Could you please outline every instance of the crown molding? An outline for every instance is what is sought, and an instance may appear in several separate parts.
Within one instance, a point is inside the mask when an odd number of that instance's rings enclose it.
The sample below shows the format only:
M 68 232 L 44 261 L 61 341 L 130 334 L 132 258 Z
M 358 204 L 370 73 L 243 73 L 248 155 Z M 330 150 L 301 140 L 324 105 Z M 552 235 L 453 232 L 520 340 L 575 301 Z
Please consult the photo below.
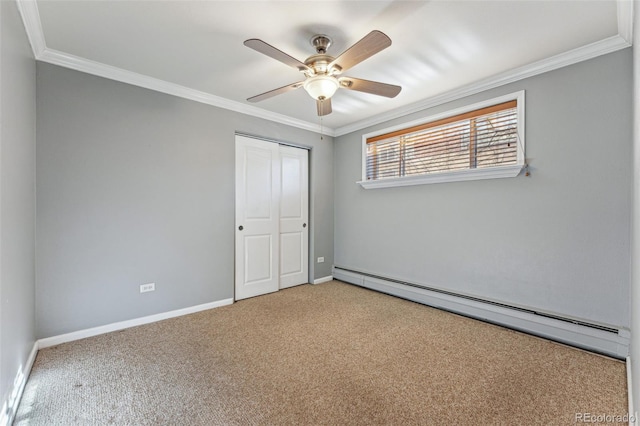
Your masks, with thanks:
M 634 1 L 628 0 L 617 0 L 617 10 L 618 30 L 618 34 L 631 45 L 633 38 L 633 25 Z
M 40 61 L 129 84 L 217 107 L 303 129 L 332 136 L 333 131 L 308 122 L 241 103 L 159 79 L 133 72 L 62 52 L 53 49 L 45 48 L 43 52 L 35 58 Z
M 379 114 L 335 129 L 334 136 L 338 137 L 359 130 L 433 107 L 494 88 L 530 77 L 623 49 L 632 45 L 633 35 L 633 0 L 616 0 L 617 8 L 617 15 L 618 35 L 574 49 L 570 51 L 499 74 L 426 99 L 422 101 L 384 113 Z
M 16 0 L 36 60 L 41 61 L 160 92 L 302 129 L 335 137 L 340 136 L 371 126 L 484 91 L 619 50 L 631 46 L 633 31 L 633 0 L 616 0 L 617 6 L 618 35 L 521 67 L 463 86 L 459 88 L 389 112 L 376 115 L 336 129 L 329 128 L 266 110 L 158 79 L 47 48 L 36 0 Z
M 622 37 L 617 35 L 600 41 L 539 61 L 511 70 L 493 76 L 426 99 L 410 105 L 396 109 L 390 112 L 381 114 L 335 129 L 335 137 L 341 136 L 368 127 L 430 108 L 465 97 L 557 69 L 622 49 L 632 45 Z
M 17 6 L 25 27 L 26 32 L 33 51 L 33 53 L 36 59 L 45 51 L 46 45 L 38 8 L 37 4 L 35 0 L 16 0 Z
M 197 90 L 101 63 L 52 49 L 47 48 L 40 18 L 37 2 L 33 0 L 15 0 L 21 16 L 36 60 L 129 84 L 210 105 L 275 122 L 329 136 L 334 136 L 334 130 L 309 122 L 234 101 Z

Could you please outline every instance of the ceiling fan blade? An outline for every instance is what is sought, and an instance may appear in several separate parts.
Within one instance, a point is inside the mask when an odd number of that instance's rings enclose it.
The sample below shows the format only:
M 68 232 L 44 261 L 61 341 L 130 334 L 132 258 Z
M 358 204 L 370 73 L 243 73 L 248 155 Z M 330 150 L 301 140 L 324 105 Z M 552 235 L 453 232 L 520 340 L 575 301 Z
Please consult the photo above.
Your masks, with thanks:
M 316 101 L 317 105 L 317 112 L 318 116 L 324 116 L 329 114 L 332 112 L 331 99 L 330 97 L 329 99 L 325 99 L 321 101 L 319 100 Z
M 247 101 L 252 102 L 258 102 L 275 96 L 284 93 L 297 89 L 303 86 L 303 82 L 301 81 L 266 92 L 249 98 L 248 97 Z
M 329 68 L 335 65 L 337 65 L 344 71 L 354 66 L 386 48 L 392 44 L 391 39 L 385 34 L 375 29 L 340 55 L 329 64 Z
M 296 59 L 274 47 L 259 39 L 249 39 L 244 41 L 244 45 L 281 62 L 292 67 L 296 68 L 300 71 L 310 70 L 308 66 Z
M 358 91 L 391 98 L 397 96 L 400 92 L 402 88 L 399 86 L 378 82 L 348 77 L 343 77 L 338 79 L 341 87 L 346 89 Z

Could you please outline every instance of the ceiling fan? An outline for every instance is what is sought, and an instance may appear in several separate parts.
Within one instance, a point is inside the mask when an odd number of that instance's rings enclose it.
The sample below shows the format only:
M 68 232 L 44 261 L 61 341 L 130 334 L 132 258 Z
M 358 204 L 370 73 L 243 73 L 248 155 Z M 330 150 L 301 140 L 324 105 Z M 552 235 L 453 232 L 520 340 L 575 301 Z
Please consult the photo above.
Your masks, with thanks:
M 250 39 L 245 41 L 244 45 L 281 62 L 297 69 L 304 74 L 305 79 L 246 99 L 250 102 L 258 102 L 302 87 L 316 100 L 318 116 L 323 116 L 332 113 L 331 98 L 338 88 L 343 88 L 391 98 L 395 97 L 401 90 L 400 86 L 343 76 L 342 73 L 391 45 L 391 39 L 382 32 L 374 30 L 341 54 L 335 58 L 327 54 L 327 50 L 333 41 L 326 35 L 316 35 L 310 40 L 317 53 L 307 58 L 304 63 L 259 39 Z

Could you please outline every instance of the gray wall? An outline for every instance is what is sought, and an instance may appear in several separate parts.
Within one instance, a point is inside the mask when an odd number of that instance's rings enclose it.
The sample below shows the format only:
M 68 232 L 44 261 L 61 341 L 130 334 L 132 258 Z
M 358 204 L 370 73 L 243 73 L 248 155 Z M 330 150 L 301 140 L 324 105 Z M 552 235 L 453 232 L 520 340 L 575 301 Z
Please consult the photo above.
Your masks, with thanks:
M 36 70 L 35 63 L 15 2 L 0 1 L 0 306 L 0 407 L 12 393 L 15 377 L 22 372 L 35 341 L 34 308 L 34 273 L 35 237 L 34 233 L 35 195 L 35 172 L 36 112 L 35 89 Z
M 631 48 L 540 75 L 335 139 L 335 264 L 342 267 L 411 281 L 425 285 L 604 324 L 629 327 L 631 185 L 632 181 L 632 107 Z M 526 93 L 526 156 L 531 166 L 531 177 L 437 184 L 385 189 L 364 190 L 355 182 L 361 179 L 361 134 L 524 89 Z
M 38 95 L 37 140 L 37 336 L 41 338 L 230 298 L 234 296 L 234 147 L 236 131 L 311 147 L 311 257 L 324 256 L 327 263 L 311 266 L 314 278 L 330 275 L 333 256 L 333 140 L 310 132 L 39 62 L 37 84 Z M 156 282 L 156 292 L 139 294 L 139 284 Z

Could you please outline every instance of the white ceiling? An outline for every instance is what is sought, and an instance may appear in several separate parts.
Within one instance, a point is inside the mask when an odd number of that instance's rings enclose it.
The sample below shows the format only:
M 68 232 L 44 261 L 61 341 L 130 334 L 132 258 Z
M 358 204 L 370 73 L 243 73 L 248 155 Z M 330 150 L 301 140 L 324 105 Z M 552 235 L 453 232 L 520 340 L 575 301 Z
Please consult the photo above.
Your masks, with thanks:
M 375 28 L 385 33 L 394 41 L 390 47 L 350 69 L 345 75 L 399 85 L 403 91 L 393 99 L 340 89 L 333 99 L 333 113 L 321 120 L 326 133 L 338 135 L 411 111 L 629 46 L 631 38 L 632 4 L 629 0 L 583 1 L 287 1 L 175 1 L 37 0 L 17 0 L 37 59 L 312 130 L 319 130 L 320 120 L 316 115 L 315 102 L 302 88 L 252 105 L 245 98 L 304 79 L 298 71 L 244 46 L 243 41 L 250 38 L 259 38 L 302 61 L 315 52 L 308 41 L 315 34 L 328 34 L 334 41 L 328 52 L 334 57 Z

